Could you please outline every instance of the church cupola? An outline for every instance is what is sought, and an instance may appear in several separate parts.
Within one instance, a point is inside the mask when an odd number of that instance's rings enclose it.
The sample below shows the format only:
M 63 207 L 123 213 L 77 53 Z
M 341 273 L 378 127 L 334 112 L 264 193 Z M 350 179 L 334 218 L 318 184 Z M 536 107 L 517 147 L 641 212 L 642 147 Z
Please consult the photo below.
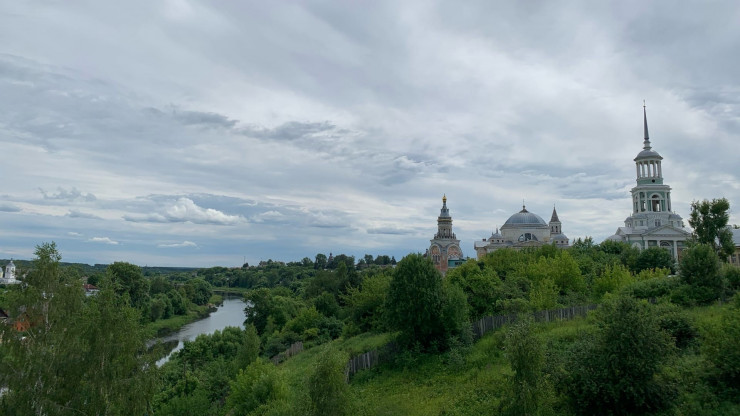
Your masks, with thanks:
M 449 238 L 454 239 L 455 235 L 452 231 L 452 219 L 449 213 L 446 203 L 447 199 L 444 194 L 442 200 L 443 204 L 438 219 L 438 231 L 434 238 Z

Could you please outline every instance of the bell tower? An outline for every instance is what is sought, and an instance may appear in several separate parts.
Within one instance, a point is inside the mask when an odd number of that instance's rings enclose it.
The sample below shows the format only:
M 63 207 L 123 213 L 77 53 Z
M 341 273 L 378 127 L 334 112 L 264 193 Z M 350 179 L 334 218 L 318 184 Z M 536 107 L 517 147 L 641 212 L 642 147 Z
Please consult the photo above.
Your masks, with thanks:
M 456 235 L 452 230 L 452 219 L 449 212 L 446 195 L 444 195 L 442 199 L 443 204 L 437 220 L 438 226 L 437 232 L 432 240 L 430 240 L 431 245 L 428 251 L 428 255 L 437 269 L 444 275 L 449 268 L 454 268 L 457 264 L 462 262 L 463 258 L 462 252 L 459 245 L 460 241 L 456 239 Z

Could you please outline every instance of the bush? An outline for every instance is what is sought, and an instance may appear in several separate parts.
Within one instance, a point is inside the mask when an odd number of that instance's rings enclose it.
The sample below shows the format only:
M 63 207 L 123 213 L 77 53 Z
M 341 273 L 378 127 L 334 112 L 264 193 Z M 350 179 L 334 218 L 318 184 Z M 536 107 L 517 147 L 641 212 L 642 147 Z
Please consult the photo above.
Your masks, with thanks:
M 685 294 L 699 304 L 706 304 L 717 298 L 722 294 L 724 285 L 722 278 L 719 273 L 720 263 L 718 256 L 711 246 L 703 244 L 698 244 L 684 251 L 680 264 L 680 276 L 683 283 L 691 286 L 693 290 Z
M 349 388 L 345 380 L 345 369 L 348 359 L 347 355 L 330 346 L 319 356 L 308 380 L 308 388 L 310 400 L 310 414 L 318 416 L 329 415 L 340 416 L 350 414 Z
M 675 277 L 657 277 L 645 280 L 640 280 L 624 288 L 621 292 L 639 299 L 644 299 L 657 298 L 670 295 L 673 290 L 678 287 L 680 283 L 679 279 Z
M 227 407 L 233 410 L 235 415 L 243 415 L 254 414 L 256 410 L 269 409 L 271 402 L 287 399 L 287 387 L 281 376 L 277 367 L 268 361 L 256 360 L 245 369 L 240 370 L 235 380 L 230 383 L 231 392 L 227 399 Z
M 676 391 L 658 377 L 661 366 L 672 350 L 672 340 L 661 328 L 650 305 L 627 296 L 621 296 L 604 304 L 596 314 L 597 332 L 580 340 L 574 347 L 568 364 L 569 372 L 566 391 L 574 411 L 580 414 L 607 414 L 622 415 L 655 413 L 671 407 L 676 397 Z

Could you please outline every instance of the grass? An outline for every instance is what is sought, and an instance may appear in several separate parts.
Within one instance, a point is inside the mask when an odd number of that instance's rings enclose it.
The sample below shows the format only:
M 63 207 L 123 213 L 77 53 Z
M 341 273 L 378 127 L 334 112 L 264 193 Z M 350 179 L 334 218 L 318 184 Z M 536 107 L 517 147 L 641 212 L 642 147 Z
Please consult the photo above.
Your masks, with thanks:
M 410 355 L 400 359 L 395 363 L 387 363 L 375 368 L 357 373 L 350 382 L 350 389 L 358 408 L 355 412 L 359 415 L 490 415 L 499 405 L 502 389 L 506 388 L 506 379 L 511 371 L 503 350 L 506 328 L 488 334 L 469 347 L 435 355 L 428 354 Z M 303 352 L 280 365 L 296 401 L 305 395 L 306 378 L 311 372 L 316 358 L 329 344 L 325 344 Z M 568 342 L 590 325 L 588 318 L 571 321 L 537 324 L 537 331 L 549 340 Z M 391 338 L 391 334 L 364 334 L 348 339 L 335 340 L 331 344 L 350 355 L 356 355 L 385 345 Z

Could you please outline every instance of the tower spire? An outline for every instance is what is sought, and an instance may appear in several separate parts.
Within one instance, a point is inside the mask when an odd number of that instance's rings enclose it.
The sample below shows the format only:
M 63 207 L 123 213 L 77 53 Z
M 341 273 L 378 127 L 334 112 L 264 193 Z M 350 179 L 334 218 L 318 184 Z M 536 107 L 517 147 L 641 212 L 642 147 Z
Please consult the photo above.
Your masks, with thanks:
M 650 139 L 649 141 L 648 127 L 646 113 L 646 109 L 645 100 L 643 100 L 644 120 L 644 150 L 650 150 L 651 148 Z

